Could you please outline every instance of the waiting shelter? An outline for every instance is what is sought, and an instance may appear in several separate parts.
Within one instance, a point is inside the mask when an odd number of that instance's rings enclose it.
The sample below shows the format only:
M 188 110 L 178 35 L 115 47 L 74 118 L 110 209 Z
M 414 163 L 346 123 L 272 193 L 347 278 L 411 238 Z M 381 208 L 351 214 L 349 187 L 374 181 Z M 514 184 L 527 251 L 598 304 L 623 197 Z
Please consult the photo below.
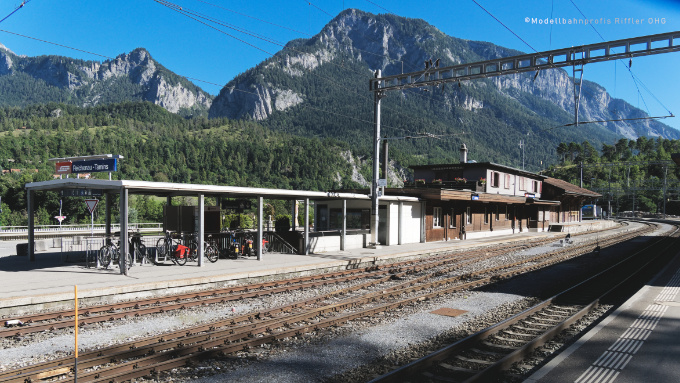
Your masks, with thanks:
M 71 195 L 102 195 L 105 200 L 105 210 L 106 234 L 111 236 L 111 227 L 112 195 L 119 194 L 120 238 L 120 254 L 125 254 L 129 251 L 128 224 L 128 201 L 131 194 L 166 196 L 170 206 L 170 198 L 174 196 L 191 196 L 198 197 L 198 217 L 197 221 L 198 245 L 198 265 L 203 266 L 205 226 L 204 228 L 205 197 L 230 198 L 257 199 L 257 243 L 263 243 L 263 219 L 264 199 L 304 200 L 304 253 L 308 254 L 311 248 L 309 216 L 310 200 L 332 202 L 342 208 L 347 206 L 346 201 L 370 201 L 370 195 L 353 193 L 309 191 L 195 184 L 190 184 L 128 180 L 109 180 L 74 178 L 63 178 L 46 181 L 29 183 L 25 187 L 27 191 L 28 235 L 28 254 L 30 262 L 35 260 L 34 235 L 35 192 L 69 190 Z M 424 211 L 424 209 L 410 208 L 421 206 L 419 198 L 406 196 L 382 196 L 380 206 L 389 206 L 389 211 L 395 210 L 397 206 L 409 205 L 408 211 Z M 423 217 L 419 216 L 402 221 L 400 216 L 392 215 L 392 222 L 384 222 L 389 226 L 399 227 L 391 230 L 404 232 L 414 229 L 421 233 Z M 346 237 L 347 232 L 346 223 L 339 227 L 339 249 L 343 251 L 348 244 Z M 346 222 L 347 212 L 341 210 L 340 219 Z M 258 245 L 257 259 L 262 260 L 262 249 Z M 316 251 L 333 247 L 325 244 Z M 424 235 L 420 235 L 417 242 L 424 242 Z M 121 267 L 121 273 L 127 273 L 127 267 Z M 406 224 L 417 227 L 402 228 Z

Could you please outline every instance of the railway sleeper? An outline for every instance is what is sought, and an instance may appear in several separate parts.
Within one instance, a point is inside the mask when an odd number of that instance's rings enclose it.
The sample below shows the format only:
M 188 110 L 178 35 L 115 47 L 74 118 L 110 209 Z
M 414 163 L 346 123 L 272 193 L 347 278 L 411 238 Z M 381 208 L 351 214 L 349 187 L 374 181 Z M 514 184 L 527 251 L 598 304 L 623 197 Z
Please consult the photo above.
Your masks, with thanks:
M 469 351 L 476 354 L 484 355 L 499 359 L 505 356 L 506 354 L 486 350 L 482 350 L 477 348 L 471 348 Z
M 492 349 L 497 349 L 507 351 L 514 351 L 518 348 L 514 346 L 513 346 L 497 344 L 487 341 L 483 341 L 480 343 Z
M 547 308 L 545 311 L 550 314 L 553 315 L 569 316 L 570 315 L 574 312 L 574 310 L 564 309 Z
M 514 329 L 531 332 L 542 333 L 544 332 L 544 329 L 526 327 L 519 325 L 514 325 L 513 328 Z
M 535 322 L 528 321 L 524 321 L 523 323 L 530 326 L 538 326 L 546 328 L 547 327 L 554 327 L 554 324 L 550 324 Z
M 455 358 L 464 362 L 478 364 L 487 366 L 492 364 L 495 362 L 493 361 L 485 360 L 481 359 L 469 358 L 459 355 L 456 355 Z
M 466 368 L 462 367 L 454 366 L 450 364 L 442 362 L 437 365 L 445 370 L 468 374 L 473 375 L 471 374 L 475 374 L 479 371 Z M 437 378 L 436 376 L 431 373 L 425 372 L 423 374 L 432 378 Z
M 560 321 L 565 317 L 569 315 L 554 314 L 547 312 L 544 311 L 538 314 L 539 317 L 546 317 L 551 319 L 552 320 L 560 320 Z
M 496 333 L 493 337 L 494 340 L 505 342 L 516 343 L 525 344 L 526 342 L 526 340 L 520 339 L 516 339 L 504 337 L 497 334 Z
M 534 334 L 520 333 L 512 331 L 506 329 L 502 331 L 503 334 L 507 334 L 512 336 L 523 337 L 529 337 L 534 338 L 535 336 Z

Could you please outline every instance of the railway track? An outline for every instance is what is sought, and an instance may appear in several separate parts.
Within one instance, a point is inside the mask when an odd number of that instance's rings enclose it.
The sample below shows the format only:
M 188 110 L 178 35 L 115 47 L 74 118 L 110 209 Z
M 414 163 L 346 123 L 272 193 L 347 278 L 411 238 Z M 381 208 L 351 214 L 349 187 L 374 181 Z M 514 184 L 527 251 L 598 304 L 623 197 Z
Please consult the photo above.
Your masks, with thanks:
M 213 304 L 219 304 L 298 290 L 308 289 L 362 279 L 379 277 L 389 275 L 420 272 L 454 262 L 459 265 L 467 264 L 496 256 L 503 253 L 522 250 L 542 245 L 552 240 L 546 239 L 537 239 L 522 243 L 513 243 L 493 249 L 477 249 L 464 254 L 456 253 L 440 254 L 427 259 L 403 261 L 386 265 L 327 273 L 317 275 L 224 288 L 158 298 L 147 299 L 85 307 L 79 307 L 79 325 L 85 325 L 172 311 Z M 68 309 L 2 319 L 7 326 L 0 329 L 0 338 L 21 337 L 32 333 L 73 327 L 75 310 Z
M 505 265 L 453 276 L 447 275 L 467 263 L 472 264 L 482 258 L 495 256 L 493 251 L 486 249 L 477 255 L 456 263 L 445 257 L 429 263 L 439 263 L 438 267 L 426 267 L 422 264 L 402 265 L 381 276 L 375 274 L 371 280 L 309 299 L 263 311 L 237 316 L 224 320 L 89 352 L 81 352 L 78 364 L 78 379 L 85 381 L 124 381 L 146 376 L 153 376 L 162 371 L 190 365 L 200 359 L 226 355 L 290 337 L 297 336 L 401 307 L 444 294 L 467 290 L 524 272 L 549 265 L 570 257 L 592 251 L 596 245 L 592 243 L 568 248 L 562 248 L 513 263 Z M 62 358 L 18 369 L 0 372 L 0 382 L 23 382 L 56 377 L 63 381 L 73 380 L 74 363 L 72 358 Z M 600 240 L 600 246 L 605 247 L 640 235 L 646 231 L 630 232 L 623 235 Z
M 665 262 L 669 256 L 674 255 L 680 242 L 680 230 L 676 225 L 672 233 L 658 240 L 592 277 L 498 324 L 487 328 L 389 373 L 375 379 L 370 383 L 401 382 L 442 382 L 474 382 L 501 381 L 505 377 L 511 380 L 521 378 L 517 376 L 508 375 L 506 371 L 530 355 L 532 351 L 542 346 L 595 309 L 604 298 L 619 294 L 621 289 L 629 288 L 629 281 L 638 277 L 643 283 L 649 277 L 648 272 L 656 262 Z

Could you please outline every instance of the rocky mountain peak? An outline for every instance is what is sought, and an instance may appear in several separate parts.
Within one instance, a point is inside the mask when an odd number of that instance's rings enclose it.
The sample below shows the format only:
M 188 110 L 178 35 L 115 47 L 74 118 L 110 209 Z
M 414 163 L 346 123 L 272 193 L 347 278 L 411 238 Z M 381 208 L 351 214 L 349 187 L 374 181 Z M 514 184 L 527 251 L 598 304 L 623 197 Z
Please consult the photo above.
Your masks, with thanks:
M 332 20 L 314 37 L 292 41 L 273 57 L 240 75 L 226 85 L 214 101 L 210 110 L 210 117 L 248 118 L 265 121 L 278 113 L 287 113 L 298 105 L 304 104 L 323 109 L 363 108 L 362 94 L 370 97 L 366 84 L 375 69 L 381 69 L 383 76 L 424 70 L 424 61 L 441 59 L 440 67 L 517 55 L 523 53 L 487 42 L 465 40 L 449 36 L 423 20 L 405 18 L 394 15 L 375 15 L 355 9 L 347 9 Z M 547 129 L 573 121 L 574 101 L 572 79 L 564 69 L 542 71 L 536 79 L 526 73 L 466 82 L 464 87 L 448 85 L 434 89 L 424 88 L 401 92 L 399 98 L 404 102 L 413 102 L 411 113 L 422 113 L 427 101 L 418 103 L 417 99 L 428 98 L 449 114 L 440 116 L 434 120 L 451 127 L 464 125 L 463 112 L 486 113 L 494 109 L 513 109 L 512 115 L 518 120 L 513 122 L 497 113 L 498 124 L 527 133 L 527 119 L 542 126 L 534 129 Z M 615 120 L 642 113 L 623 101 L 612 99 L 605 89 L 592 82 L 585 81 L 580 107 L 581 120 Z M 655 120 L 634 126 L 619 121 L 593 126 L 599 138 L 619 136 L 633 139 L 641 135 L 680 138 L 680 133 Z M 334 104 L 334 100 L 342 100 L 343 106 Z M 298 123 L 288 118 L 281 118 L 293 124 Z M 591 130 L 581 140 L 593 135 Z M 397 124 L 407 124 L 402 118 Z M 313 131 L 322 131 L 317 126 Z M 325 128 L 330 132 L 336 128 Z
M 33 80 L 32 87 L 39 93 L 54 93 L 49 88 L 55 88 L 67 94 L 63 99 L 69 99 L 80 106 L 91 106 L 103 103 L 136 100 L 148 101 L 161 106 L 174 113 L 197 114 L 206 114 L 212 102 L 211 96 L 187 80 L 171 72 L 155 61 L 145 48 L 138 48 L 128 53 L 120 54 L 115 58 L 101 62 L 80 60 L 57 56 L 22 57 L 6 54 L 0 49 L 0 82 L 9 79 L 2 76 L 11 76 L 15 72 L 30 76 Z

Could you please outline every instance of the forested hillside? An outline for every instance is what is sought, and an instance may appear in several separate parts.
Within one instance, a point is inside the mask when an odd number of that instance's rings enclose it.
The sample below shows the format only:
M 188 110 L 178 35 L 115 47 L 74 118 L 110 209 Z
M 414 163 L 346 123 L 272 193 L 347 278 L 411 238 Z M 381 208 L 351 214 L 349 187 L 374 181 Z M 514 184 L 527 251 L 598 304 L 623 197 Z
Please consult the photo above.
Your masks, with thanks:
M 328 190 L 343 187 L 361 186 L 351 180 L 354 169 L 343 156 L 347 156 L 349 145 L 335 141 L 300 137 L 272 131 L 253 122 L 203 118 L 185 119 L 147 102 L 139 102 L 84 108 L 60 104 L 41 105 L 24 108 L 0 108 L 0 167 L 4 170 L 19 170 L 0 175 L 0 192 L 3 209 L 0 219 L 0 225 L 25 224 L 25 182 L 53 179 L 54 165 L 47 159 L 61 157 L 97 154 L 120 154 L 125 157 L 118 172 L 114 174 L 115 179 L 126 179 L 311 190 Z M 46 193 L 38 203 L 38 224 L 54 224 L 52 217 L 59 208 L 56 193 Z M 70 217 L 87 218 L 82 204 L 67 212 Z M 94 173 L 94 177 L 108 177 L 108 174 Z
M 664 178 L 666 183 L 666 206 L 668 214 L 680 214 L 680 210 L 677 201 L 680 197 L 680 169 L 671 161 L 671 154 L 680 152 L 680 140 L 672 140 L 660 138 L 654 139 L 641 137 L 636 140 L 621 139 L 612 145 L 605 144 L 600 148 L 596 148 L 587 141 L 580 143 L 561 143 L 556 149 L 561 165 L 552 167 L 543 174 L 579 185 L 581 181 L 581 164 L 583 164 L 583 187 L 596 191 L 604 196 L 596 202 L 606 208 L 611 199 L 612 211 L 640 211 L 652 213 L 662 213 L 664 203 Z

